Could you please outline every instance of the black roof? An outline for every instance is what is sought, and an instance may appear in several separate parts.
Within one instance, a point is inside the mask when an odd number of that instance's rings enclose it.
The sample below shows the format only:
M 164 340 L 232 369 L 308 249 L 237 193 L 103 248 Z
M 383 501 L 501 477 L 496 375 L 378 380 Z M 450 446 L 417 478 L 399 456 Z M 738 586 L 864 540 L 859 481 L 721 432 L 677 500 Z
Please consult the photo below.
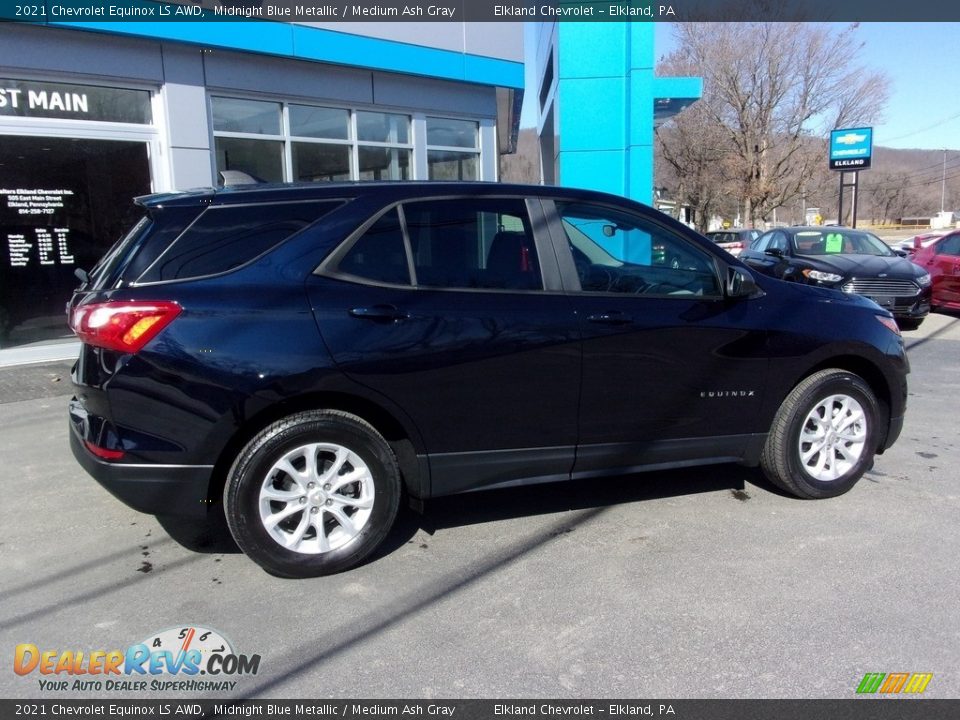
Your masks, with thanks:
M 632 201 L 621 197 L 595 191 L 544 185 L 452 181 L 403 181 L 381 182 L 355 181 L 351 182 L 323 182 L 260 184 L 214 188 L 201 188 L 178 192 L 162 193 L 142 196 L 135 199 L 136 204 L 149 208 L 204 204 L 227 204 L 319 199 L 350 198 L 360 196 L 379 196 L 386 201 L 441 195 L 458 195 L 473 196 L 498 195 L 542 196 L 623 203 Z

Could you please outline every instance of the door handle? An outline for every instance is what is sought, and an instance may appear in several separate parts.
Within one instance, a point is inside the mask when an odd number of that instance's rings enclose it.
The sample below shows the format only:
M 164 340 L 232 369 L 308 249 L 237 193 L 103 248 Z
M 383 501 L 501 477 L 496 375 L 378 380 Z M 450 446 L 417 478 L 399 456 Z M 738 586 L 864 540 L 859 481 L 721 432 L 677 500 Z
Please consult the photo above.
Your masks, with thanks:
M 588 316 L 587 320 L 594 323 L 613 325 L 622 325 L 631 324 L 633 321 L 630 316 L 620 311 L 611 311 L 609 312 L 604 312 Z
M 409 318 L 408 314 L 403 312 L 393 305 L 377 305 L 369 307 L 356 307 L 349 310 L 349 314 L 354 318 L 365 319 L 382 322 L 398 322 Z

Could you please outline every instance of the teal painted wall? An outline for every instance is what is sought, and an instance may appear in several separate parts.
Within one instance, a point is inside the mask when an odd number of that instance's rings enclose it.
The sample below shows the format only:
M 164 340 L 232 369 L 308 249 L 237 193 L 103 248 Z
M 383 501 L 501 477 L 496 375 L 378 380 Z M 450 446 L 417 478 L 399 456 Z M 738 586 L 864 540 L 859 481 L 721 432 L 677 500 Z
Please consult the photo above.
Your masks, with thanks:
M 558 159 L 560 184 L 615 193 L 649 204 L 653 201 L 654 156 L 653 156 L 655 98 L 688 98 L 692 101 L 701 96 L 702 83 L 699 78 L 655 78 L 654 27 L 653 23 L 564 23 L 557 23 L 558 84 L 556 92 L 560 145 Z

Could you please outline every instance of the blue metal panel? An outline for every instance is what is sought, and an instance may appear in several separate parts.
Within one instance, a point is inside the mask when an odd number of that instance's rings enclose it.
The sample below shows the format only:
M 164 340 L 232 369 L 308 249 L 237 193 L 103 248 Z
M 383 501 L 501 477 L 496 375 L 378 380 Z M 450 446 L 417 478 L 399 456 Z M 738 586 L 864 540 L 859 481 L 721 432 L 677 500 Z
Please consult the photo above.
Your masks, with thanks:
M 629 24 L 601 22 L 589 23 L 558 23 L 558 43 L 559 79 L 576 78 L 622 77 L 625 69 L 625 61 L 628 51 L 628 32 Z
M 703 80 L 699 77 L 654 77 L 653 91 L 656 98 L 673 98 L 678 99 L 683 98 L 688 99 L 692 102 L 700 98 L 703 91 Z
M 557 96 L 561 145 L 559 149 L 560 181 L 564 185 L 588 188 L 618 193 L 649 204 L 653 198 L 653 153 L 655 100 L 664 97 L 673 99 L 659 117 L 695 101 L 702 95 L 702 80 L 698 78 L 657 78 L 654 73 L 654 29 L 651 23 L 564 23 L 557 24 L 557 49 L 560 69 Z
M 191 43 L 240 51 L 267 54 L 304 60 L 324 62 L 501 87 L 523 89 L 523 63 L 343 33 L 312 27 L 285 23 L 251 20 L 212 22 L 93 22 L 48 21 L 48 25 L 77 30 L 91 30 L 159 40 Z
M 591 78 L 587 79 L 569 79 L 562 81 L 561 97 L 560 136 L 562 143 L 562 151 L 600 151 L 615 150 L 622 151 L 625 147 L 625 135 L 629 111 L 627 105 L 628 99 L 622 78 Z

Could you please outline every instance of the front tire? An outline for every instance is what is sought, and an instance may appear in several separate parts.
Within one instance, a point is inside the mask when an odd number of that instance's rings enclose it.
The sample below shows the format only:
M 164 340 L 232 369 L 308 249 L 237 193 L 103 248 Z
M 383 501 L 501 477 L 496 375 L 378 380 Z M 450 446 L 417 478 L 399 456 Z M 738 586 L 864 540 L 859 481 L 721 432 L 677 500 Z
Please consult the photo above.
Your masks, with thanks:
M 798 497 L 808 499 L 834 497 L 849 491 L 872 464 L 877 444 L 877 433 L 880 414 L 877 401 L 869 385 L 857 375 L 838 369 L 828 369 L 817 372 L 800 382 L 788 395 L 777 414 L 766 441 L 761 458 L 761 466 L 768 479 L 782 489 Z
M 229 529 L 239 547 L 255 562 L 272 574 L 283 577 L 305 578 L 335 573 L 358 565 L 383 541 L 392 526 L 399 507 L 400 475 L 394 453 L 381 435 L 361 418 L 339 411 L 321 410 L 297 413 L 272 424 L 255 436 L 241 451 L 230 470 L 224 492 L 224 507 Z

